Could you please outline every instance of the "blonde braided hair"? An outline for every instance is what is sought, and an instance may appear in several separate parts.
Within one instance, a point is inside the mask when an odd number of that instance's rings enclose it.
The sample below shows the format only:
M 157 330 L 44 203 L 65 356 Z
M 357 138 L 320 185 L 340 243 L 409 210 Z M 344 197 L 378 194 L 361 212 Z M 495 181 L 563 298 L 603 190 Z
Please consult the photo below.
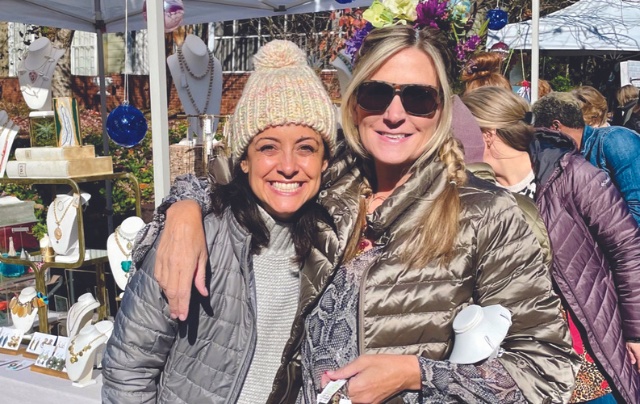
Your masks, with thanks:
M 447 265 L 453 256 L 455 244 L 459 229 L 459 217 L 461 209 L 461 204 L 458 187 L 464 185 L 467 180 L 463 152 L 458 140 L 450 136 L 443 142 L 438 150 L 438 155 L 445 167 L 447 182 L 444 189 L 436 198 L 427 212 L 421 216 L 419 226 L 414 226 L 408 239 L 414 241 L 411 248 L 404 249 L 401 255 L 403 262 L 410 263 L 412 267 L 422 268 L 428 265 L 432 260 L 438 260 L 440 265 Z

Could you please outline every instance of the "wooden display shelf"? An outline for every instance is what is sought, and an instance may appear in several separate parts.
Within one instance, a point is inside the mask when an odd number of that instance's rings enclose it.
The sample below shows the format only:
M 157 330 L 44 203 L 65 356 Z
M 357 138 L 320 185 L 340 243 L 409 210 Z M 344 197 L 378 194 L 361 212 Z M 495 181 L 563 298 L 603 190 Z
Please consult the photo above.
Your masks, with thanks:
M 65 372 L 55 370 L 46 368 L 45 368 L 34 364 L 30 366 L 30 370 L 34 372 L 43 374 L 57 377 L 69 380 L 67 373 Z
M 0 354 L 10 355 L 15 356 L 22 354 L 24 352 L 23 348 L 19 348 L 18 350 L 14 350 L 2 348 L 0 348 Z

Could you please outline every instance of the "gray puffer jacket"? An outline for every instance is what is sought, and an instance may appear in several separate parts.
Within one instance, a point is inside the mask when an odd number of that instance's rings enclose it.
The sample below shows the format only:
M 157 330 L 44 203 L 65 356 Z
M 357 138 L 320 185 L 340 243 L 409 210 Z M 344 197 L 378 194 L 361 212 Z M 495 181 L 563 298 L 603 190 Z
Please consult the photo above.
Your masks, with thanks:
M 206 217 L 204 223 L 208 251 L 216 251 L 209 256 L 209 298 L 193 292 L 189 316 L 186 321 L 178 323 L 170 318 L 168 304 L 153 276 L 153 270 L 156 254 L 156 244 L 149 250 L 139 271 L 132 277 L 116 320 L 114 332 L 109 342 L 103 363 L 104 384 L 102 398 L 104 403 L 232 403 L 237 400 L 249 367 L 256 341 L 256 313 L 253 291 L 254 286 L 251 257 L 249 247 L 251 238 L 237 222 L 228 209 L 220 218 L 212 214 Z

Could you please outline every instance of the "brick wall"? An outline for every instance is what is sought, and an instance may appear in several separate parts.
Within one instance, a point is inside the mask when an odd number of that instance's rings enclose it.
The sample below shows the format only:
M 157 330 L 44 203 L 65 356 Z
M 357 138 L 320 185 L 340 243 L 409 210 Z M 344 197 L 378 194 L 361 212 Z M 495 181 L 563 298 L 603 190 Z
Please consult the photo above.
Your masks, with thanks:
M 223 78 L 223 97 L 221 101 L 221 115 L 232 114 L 250 73 L 224 73 Z M 99 110 L 99 86 L 94 83 L 94 78 L 86 76 L 73 76 L 71 84 L 73 95 L 81 108 Z M 150 110 L 149 83 L 149 76 L 129 75 L 130 104 L 144 111 Z M 3 102 L 25 104 L 16 78 L 0 78 L 0 98 Z M 124 98 L 123 75 L 111 75 L 112 84 L 107 87 L 107 109 L 111 110 L 120 104 Z M 170 115 L 182 112 L 182 106 L 170 76 L 168 82 L 169 95 L 168 100 Z M 334 99 L 340 96 L 334 72 L 322 72 L 321 77 Z

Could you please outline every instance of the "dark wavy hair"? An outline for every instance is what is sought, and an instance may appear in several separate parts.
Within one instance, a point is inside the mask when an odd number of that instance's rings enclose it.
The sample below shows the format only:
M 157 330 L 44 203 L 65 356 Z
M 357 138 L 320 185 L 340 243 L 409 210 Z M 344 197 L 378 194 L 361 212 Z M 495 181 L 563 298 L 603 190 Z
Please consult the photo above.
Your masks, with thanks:
M 211 195 L 213 213 L 220 217 L 226 209 L 230 210 L 240 225 L 252 235 L 250 254 L 257 254 L 264 248 L 268 247 L 270 240 L 270 234 L 259 211 L 257 199 L 249 186 L 248 175 L 240 169 L 240 165 L 236 164 L 234 169 L 233 178 L 228 184 L 213 184 Z M 308 256 L 312 248 L 314 240 L 319 230 L 319 224 L 323 223 L 335 230 L 333 222 L 327 211 L 314 198 L 303 205 L 295 214 L 290 221 L 292 225 L 292 239 L 295 247 L 296 255 L 295 263 L 301 264 Z

